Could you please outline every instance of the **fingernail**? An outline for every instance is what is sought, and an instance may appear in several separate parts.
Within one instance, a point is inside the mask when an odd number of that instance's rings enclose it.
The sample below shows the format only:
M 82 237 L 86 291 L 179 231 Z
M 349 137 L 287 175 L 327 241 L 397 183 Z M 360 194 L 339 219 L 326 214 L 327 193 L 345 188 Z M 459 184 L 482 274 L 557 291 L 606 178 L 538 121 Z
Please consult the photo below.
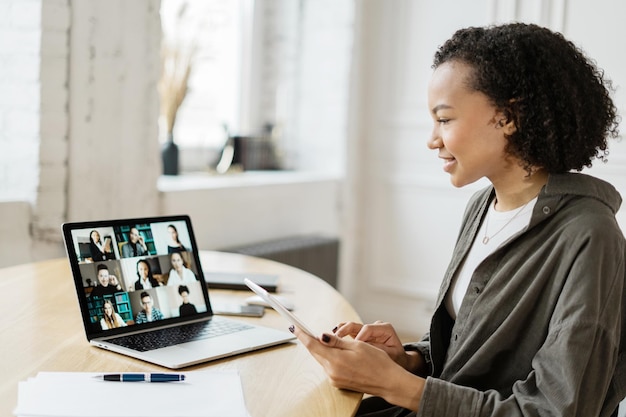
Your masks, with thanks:
M 329 335 L 325 334 L 323 334 L 322 337 L 322 341 L 326 343 L 330 342 L 331 337 Z
M 338 328 L 336 325 L 332 330 L 333 333 L 337 333 L 335 332 L 339 329 Z
M 295 327 L 296 326 L 292 325 L 289 327 L 289 331 L 292 333 L 294 333 L 295 329 Z

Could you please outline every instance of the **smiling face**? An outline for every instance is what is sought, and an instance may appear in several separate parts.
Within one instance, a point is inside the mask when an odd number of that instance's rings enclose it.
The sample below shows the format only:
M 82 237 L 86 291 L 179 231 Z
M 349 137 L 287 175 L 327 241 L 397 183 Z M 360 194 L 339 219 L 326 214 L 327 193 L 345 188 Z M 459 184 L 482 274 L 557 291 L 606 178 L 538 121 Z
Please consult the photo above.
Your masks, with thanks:
M 104 308 L 104 312 L 106 316 L 112 316 L 113 314 L 113 307 L 111 303 L 109 302 L 105 302 L 103 308 Z
M 153 303 L 152 298 L 149 296 L 143 296 L 145 297 L 141 298 L 141 303 L 143 307 L 143 308 L 149 315 L 151 311 Z
M 99 269 L 97 273 L 97 277 L 100 284 L 101 285 L 105 287 L 108 286 L 110 280 L 109 275 L 109 271 L 106 269 Z
M 139 262 L 137 265 L 137 271 L 140 277 L 144 279 L 147 279 L 149 273 L 149 269 L 148 265 L 144 262 Z
M 428 90 L 428 101 L 434 123 L 432 135 L 428 142 L 428 147 L 439 152 L 439 156 L 444 162 L 444 171 L 450 174 L 452 184 L 457 187 L 465 186 L 485 177 L 494 182 L 507 173 L 515 162 L 504 152 L 507 141 L 505 137 L 514 128 L 512 122 L 507 122 L 505 117 L 491 102 L 485 94 L 471 89 L 466 83 L 472 72 L 472 67 L 462 62 L 449 61 L 440 65 L 433 73 Z
M 173 253 L 171 256 L 171 263 L 173 267 L 176 271 L 180 271 L 183 269 L 184 263 L 182 257 L 179 253 Z
M 137 229 L 133 227 L 133 228 L 130 229 L 129 236 L 131 242 L 136 244 L 139 239 L 139 233 Z
M 177 231 L 174 227 L 170 226 L 167 229 L 173 242 L 178 242 L 178 235 Z

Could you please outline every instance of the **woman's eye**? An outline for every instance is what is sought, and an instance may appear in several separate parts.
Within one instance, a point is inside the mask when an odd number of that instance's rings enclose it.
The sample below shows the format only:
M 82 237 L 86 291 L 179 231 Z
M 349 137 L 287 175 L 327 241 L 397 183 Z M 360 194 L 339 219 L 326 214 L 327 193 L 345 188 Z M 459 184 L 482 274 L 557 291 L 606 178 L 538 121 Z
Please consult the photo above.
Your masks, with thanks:
M 447 124 L 450 120 L 451 119 L 442 118 L 438 118 L 437 121 L 437 123 L 442 124 Z

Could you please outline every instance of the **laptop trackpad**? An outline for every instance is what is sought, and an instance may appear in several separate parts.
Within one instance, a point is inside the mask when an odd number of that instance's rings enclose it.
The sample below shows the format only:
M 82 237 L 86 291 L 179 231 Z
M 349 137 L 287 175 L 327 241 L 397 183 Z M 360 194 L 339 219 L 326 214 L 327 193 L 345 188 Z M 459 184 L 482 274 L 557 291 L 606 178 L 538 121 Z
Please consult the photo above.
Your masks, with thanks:
M 239 353 L 249 351 L 256 348 L 268 346 L 286 342 L 295 338 L 291 333 L 265 328 L 253 328 L 247 330 L 229 334 L 218 337 L 205 339 L 178 345 L 179 348 L 195 352 L 205 352 L 206 356 L 211 356 L 231 353 Z

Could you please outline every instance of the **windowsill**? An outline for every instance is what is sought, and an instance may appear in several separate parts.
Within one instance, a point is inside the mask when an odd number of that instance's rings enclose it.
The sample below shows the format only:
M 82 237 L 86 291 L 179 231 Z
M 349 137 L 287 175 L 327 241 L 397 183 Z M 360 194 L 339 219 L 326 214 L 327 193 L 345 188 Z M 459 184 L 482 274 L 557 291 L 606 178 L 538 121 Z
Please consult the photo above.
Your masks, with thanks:
M 325 181 L 336 181 L 340 179 L 339 175 L 320 172 L 288 171 L 278 171 L 247 171 L 220 175 L 206 172 L 194 172 L 186 173 L 176 176 L 160 176 L 157 183 L 157 189 L 161 192 L 169 192 L 210 189 L 264 186 L 274 185 L 297 184 Z

